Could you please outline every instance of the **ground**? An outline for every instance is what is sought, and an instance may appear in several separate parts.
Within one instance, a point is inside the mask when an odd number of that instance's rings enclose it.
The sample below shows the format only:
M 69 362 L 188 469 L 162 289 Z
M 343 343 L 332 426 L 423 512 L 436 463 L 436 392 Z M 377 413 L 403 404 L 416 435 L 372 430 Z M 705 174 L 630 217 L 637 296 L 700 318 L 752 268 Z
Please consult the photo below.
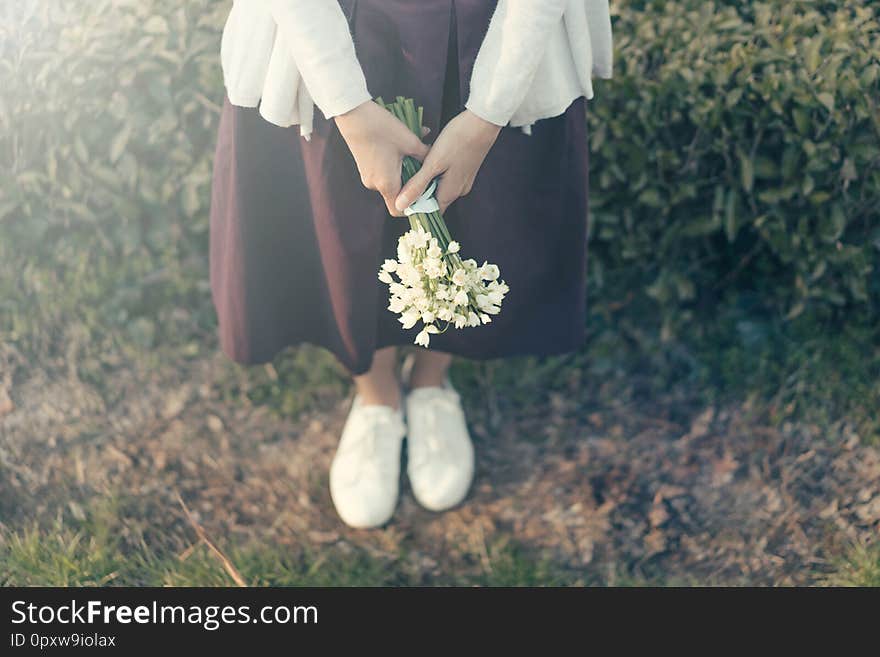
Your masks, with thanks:
M 325 354 L 309 347 L 287 356 L 278 367 L 242 369 L 208 346 L 176 359 L 124 359 L 94 382 L 75 366 L 55 376 L 28 367 L 10 347 L 4 350 L 6 370 L 20 373 L 0 384 L 0 515 L 4 528 L 0 550 L 7 583 L 94 584 L 285 584 L 728 584 L 795 585 L 823 583 L 880 584 L 880 562 L 872 545 L 880 522 L 880 449 L 860 439 L 845 422 L 824 426 L 795 421 L 769 422 L 750 399 L 694 408 L 693 399 L 621 397 L 570 358 L 455 366 L 452 377 L 465 398 L 479 466 L 471 494 L 461 507 L 439 515 L 418 508 L 403 478 L 401 500 L 391 523 L 379 530 L 351 530 L 340 523 L 330 501 L 326 475 L 352 394 L 337 365 Z

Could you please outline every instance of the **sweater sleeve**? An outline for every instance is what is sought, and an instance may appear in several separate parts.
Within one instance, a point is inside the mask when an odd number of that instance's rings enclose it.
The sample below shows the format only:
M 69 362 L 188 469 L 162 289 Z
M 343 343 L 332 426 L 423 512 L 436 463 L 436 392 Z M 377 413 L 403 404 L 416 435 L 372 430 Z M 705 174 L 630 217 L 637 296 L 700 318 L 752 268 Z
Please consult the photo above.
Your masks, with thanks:
M 357 59 L 353 41 L 347 20 L 338 2 L 325 0 L 264 0 L 268 5 L 279 30 L 287 41 L 303 81 L 312 99 L 328 119 L 346 112 L 371 99 L 362 69 Z
M 466 107 L 475 114 L 496 125 L 506 126 L 527 94 L 544 54 L 549 35 L 563 16 L 566 0 L 499 0 L 485 37 L 475 61 L 470 83 L 470 92 Z

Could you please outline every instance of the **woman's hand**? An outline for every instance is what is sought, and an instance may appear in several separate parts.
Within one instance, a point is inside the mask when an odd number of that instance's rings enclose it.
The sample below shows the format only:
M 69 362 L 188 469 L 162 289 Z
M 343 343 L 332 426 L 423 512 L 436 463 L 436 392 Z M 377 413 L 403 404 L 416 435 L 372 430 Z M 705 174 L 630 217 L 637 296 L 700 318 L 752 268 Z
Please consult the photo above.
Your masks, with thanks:
M 424 161 L 429 148 L 401 122 L 388 111 L 371 100 L 346 113 L 335 117 L 335 121 L 355 160 L 364 186 L 381 193 L 392 216 L 404 216 L 395 206 L 395 201 L 401 189 L 401 173 L 403 156 L 409 155 Z
M 449 122 L 440 133 L 424 159 L 422 167 L 404 186 L 393 205 L 401 212 L 420 196 L 435 177 L 440 176 L 435 194 L 442 213 L 454 201 L 470 192 L 477 174 L 485 158 L 500 132 L 500 127 L 481 118 L 469 110 L 465 110 Z

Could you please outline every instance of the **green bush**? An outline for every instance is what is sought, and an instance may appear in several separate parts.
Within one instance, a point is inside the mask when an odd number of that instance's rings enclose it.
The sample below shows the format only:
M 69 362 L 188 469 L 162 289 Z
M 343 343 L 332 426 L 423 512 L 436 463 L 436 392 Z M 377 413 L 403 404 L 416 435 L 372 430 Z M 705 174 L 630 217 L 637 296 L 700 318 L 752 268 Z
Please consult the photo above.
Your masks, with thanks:
M 880 6 L 870 2 L 706 2 L 702 0 L 644 1 L 626 6 L 615 19 L 616 57 L 615 79 L 599 84 L 590 119 L 592 154 L 592 275 L 594 308 L 605 311 L 623 304 L 638 308 L 638 317 L 660 317 L 667 336 L 693 327 L 726 298 L 754 313 L 790 319 L 805 311 L 841 316 L 840 310 L 876 313 L 880 308 L 877 264 L 880 240 Z
M 49 340 L 56 330 L 124 329 L 146 346 L 193 308 L 206 313 L 207 213 L 218 104 L 223 95 L 218 56 L 221 26 L 230 3 L 205 0 L 143 2 L 139 0 L 32 0 L 0 3 L 0 273 L 0 302 L 13 312 L 0 312 L 0 331 L 21 343 Z

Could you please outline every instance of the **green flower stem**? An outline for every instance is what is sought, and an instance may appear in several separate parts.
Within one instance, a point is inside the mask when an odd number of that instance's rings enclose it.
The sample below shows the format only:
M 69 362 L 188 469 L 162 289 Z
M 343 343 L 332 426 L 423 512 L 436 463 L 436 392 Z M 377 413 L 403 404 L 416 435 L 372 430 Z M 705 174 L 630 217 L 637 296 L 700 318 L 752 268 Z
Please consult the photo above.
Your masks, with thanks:
M 439 244 L 444 251 L 444 257 L 449 265 L 455 268 L 462 266 L 461 258 L 456 254 L 445 254 L 449 244 L 452 240 L 451 236 L 440 211 L 430 213 L 418 213 L 410 217 L 410 224 L 413 229 L 420 227 L 437 239 Z M 380 96 L 375 102 L 389 111 L 400 120 L 415 134 L 421 138 L 423 121 L 423 108 L 415 106 L 414 100 L 398 96 L 393 103 L 385 103 Z M 402 170 L 402 180 L 404 184 L 420 169 L 421 163 L 412 157 L 408 156 L 403 159 Z

